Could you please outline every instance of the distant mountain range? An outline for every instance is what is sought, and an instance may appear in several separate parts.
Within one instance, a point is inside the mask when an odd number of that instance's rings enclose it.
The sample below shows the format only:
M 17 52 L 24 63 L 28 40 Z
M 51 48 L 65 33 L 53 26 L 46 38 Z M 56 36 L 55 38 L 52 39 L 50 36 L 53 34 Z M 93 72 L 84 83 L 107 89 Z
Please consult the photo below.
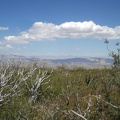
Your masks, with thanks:
M 35 57 L 28 56 L 16 55 L 11 54 L 9 55 L 0 55 L 0 58 L 5 61 L 8 60 L 22 61 L 30 62 L 35 61 L 39 61 L 41 59 L 38 57 L 39 58 Z
M 75 58 L 61 59 L 57 59 L 53 60 L 55 59 L 51 60 L 49 60 L 55 63 L 70 63 L 79 62 L 90 63 L 94 64 L 95 63 L 102 63 L 100 62 L 105 63 L 112 63 L 113 60 L 109 58 L 95 58 L 92 57 L 88 58 Z
M 101 58 L 89 57 L 83 58 L 83 57 L 67 58 L 62 59 L 64 58 L 59 59 L 61 58 L 55 59 L 54 57 L 53 59 L 51 58 L 52 59 L 47 58 L 49 59 L 45 58 L 45 59 L 40 57 L 36 57 L 30 56 L 31 57 L 26 56 L 16 55 L 9 54 L 11 55 L 0 55 L 1 60 L 6 61 L 11 60 L 18 61 L 33 62 L 38 62 L 42 61 L 43 63 L 43 61 L 47 63 L 47 65 L 50 64 L 58 64 L 56 65 L 60 64 L 59 65 L 64 63 L 68 65 L 72 65 L 80 67 L 80 66 L 87 67 L 89 66 L 94 67 L 99 65 L 102 66 L 111 66 L 111 65 L 113 61 L 113 59 L 109 58 Z

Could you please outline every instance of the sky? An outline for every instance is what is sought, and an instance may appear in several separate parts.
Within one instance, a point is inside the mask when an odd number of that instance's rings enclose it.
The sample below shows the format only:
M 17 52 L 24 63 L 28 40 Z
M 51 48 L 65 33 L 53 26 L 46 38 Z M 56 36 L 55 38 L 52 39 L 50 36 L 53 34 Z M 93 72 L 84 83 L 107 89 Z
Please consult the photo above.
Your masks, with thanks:
M 107 38 L 109 41 L 109 48 L 112 52 L 117 50 L 116 43 L 120 41 L 120 12 L 119 14 L 120 8 L 120 0 L 0 0 L 0 53 L 5 55 L 9 54 L 29 56 L 42 56 L 73 57 L 108 57 L 109 53 L 103 41 Z

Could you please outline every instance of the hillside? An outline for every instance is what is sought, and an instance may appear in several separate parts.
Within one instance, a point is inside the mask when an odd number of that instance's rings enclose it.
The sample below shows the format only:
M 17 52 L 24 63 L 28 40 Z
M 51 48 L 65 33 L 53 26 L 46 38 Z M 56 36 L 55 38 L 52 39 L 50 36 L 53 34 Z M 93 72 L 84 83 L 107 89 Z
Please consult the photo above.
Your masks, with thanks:
M 110 67 L 113 61 L 113 59 L 109 58 L 103 58 L 87 57 L 82 57 L 66 58 L 68 57 L 64 58 L 49 58 L 49 57 L 47 58 L 43 57 L 27 56 L 14 55 L 10 54 L 12 55 L 0 55 L 2 61 L 13 61 L 11 60 L 17 61 L 32 62 L 36 62 L 43 63 L 47 66 L 45 67 L 52 67 L 61 66 L 63 64 L 67 64 L 65 65 L 69 68 L 80 67 L 90 68 L 103 67 Z

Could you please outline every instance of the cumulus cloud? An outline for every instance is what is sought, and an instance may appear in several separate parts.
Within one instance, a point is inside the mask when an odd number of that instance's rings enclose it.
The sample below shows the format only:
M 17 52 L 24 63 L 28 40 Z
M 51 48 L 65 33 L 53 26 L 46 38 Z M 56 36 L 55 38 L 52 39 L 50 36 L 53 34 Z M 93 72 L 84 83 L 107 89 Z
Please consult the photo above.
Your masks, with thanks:
M 14 47 L 12 45 L 8 44 L 0 46 L 0 49 L 4 50 L 8 49 L 12 49 Z
M 120 26 L 116 26 L 115 28 L 111 28 L 107 26 L 101 26 L 96 24 L 92 21 L 85 21 L 83 22 L 66 22 L 59 25 L 54 25 L 56 24 L 51 23 L 35 22 L 30 29 L 26 30 L 28 31 L 21 32 L 19 36 L 6 36 L 3 38 L 7 41 L 17 43 L 27 43 L 31 40 L 32 41 L 52 40 L 56 39 L 57 38 L 62 39 L 66 38 L 75 39 L 87 38 L 98 39 L 102 39 L 106 38 L 111 39 L 120 39 Z
M 8 44 L 5 46 L 5 48 L 10 49 L 14 48 L 11 46 L 13 45 Z
M 10 28 L 6 27 L 0 27 L 0 30 L 8 30 Z
M 7 42 L 14 43 L 25 44 L 30 42 L 27 41 L 25 41 L 30 39 L 26 39 L 24 35 L 24 38 L 22 34 L 19 36 L 5 36 L 4 38 Z

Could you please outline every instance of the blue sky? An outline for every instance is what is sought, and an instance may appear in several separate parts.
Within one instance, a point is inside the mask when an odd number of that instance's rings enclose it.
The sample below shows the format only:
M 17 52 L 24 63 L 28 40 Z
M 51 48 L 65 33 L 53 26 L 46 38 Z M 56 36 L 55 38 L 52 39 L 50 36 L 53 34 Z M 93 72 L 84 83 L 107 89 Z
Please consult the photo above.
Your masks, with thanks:
M 120 41 L 120 13 L 119 15 L 120 7 L 120 0 L 0 0 L 0 54 L 12 54 L 32 56 L 66 56 L 89 57 L 108 57 L 108 52 L 104 43 L 104 39 L 107 38 L 111 41 L 109 46 L 111 50 L 115 51 L 116 49 L 115 43 Z

